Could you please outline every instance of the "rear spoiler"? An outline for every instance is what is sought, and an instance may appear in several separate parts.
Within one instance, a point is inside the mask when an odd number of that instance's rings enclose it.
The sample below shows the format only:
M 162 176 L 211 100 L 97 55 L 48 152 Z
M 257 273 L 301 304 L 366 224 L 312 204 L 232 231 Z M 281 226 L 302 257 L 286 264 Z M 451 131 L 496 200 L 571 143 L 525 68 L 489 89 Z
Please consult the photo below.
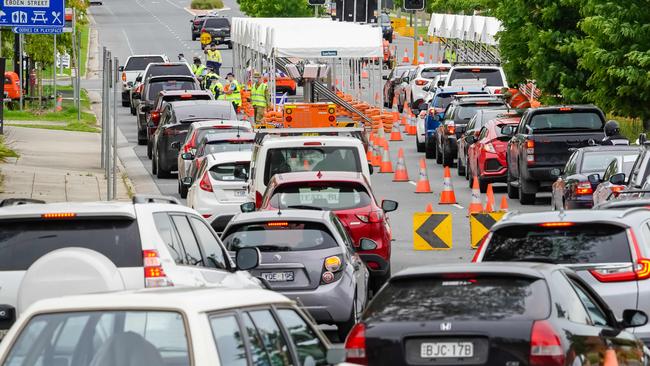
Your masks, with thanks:
M 641 194 L 650 193 L 650 190 L 625 190 L 623 191 L 617 192 L 617 196 L 624 195 L 629 195 L 639 193 Z M 615 193 L 613 192 L 612 192 L 608 195 L 607 200 Z M 615 202 L 617 201 L 612 201 Z

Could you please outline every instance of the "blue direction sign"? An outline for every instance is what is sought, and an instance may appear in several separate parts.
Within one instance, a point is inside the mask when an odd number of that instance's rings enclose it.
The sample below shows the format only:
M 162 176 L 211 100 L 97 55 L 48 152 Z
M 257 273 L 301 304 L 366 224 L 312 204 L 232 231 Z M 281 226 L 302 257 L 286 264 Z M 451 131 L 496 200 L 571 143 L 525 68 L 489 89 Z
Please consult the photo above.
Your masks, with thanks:
M 51 27 L 14 27 L 13 30 L 14 33 L 23 34 L 62 34 L 65 28 Z
M 40 27 L 38 28 L 50 27 L 55 28 L 64 26 L 65 20 L 65 8 L 64 4 L 65 0 L 0 0 L 2 3 L 0 6 L 0 27 Z

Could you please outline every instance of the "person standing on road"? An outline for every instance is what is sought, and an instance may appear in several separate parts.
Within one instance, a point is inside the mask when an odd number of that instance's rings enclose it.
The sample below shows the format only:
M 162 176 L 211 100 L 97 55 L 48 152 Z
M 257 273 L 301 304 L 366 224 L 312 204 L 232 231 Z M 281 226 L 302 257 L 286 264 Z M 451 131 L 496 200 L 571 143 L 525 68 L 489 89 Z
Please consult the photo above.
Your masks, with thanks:
M 238 112 L 242 102 L 241 93 L 241 86 L 235 78 L 234 73 L 228 73 L 226 78 L 230 86 L 225 90 L 226 96 L 226 100 L 228 100 L 232 103 L 235 110 Z
M 457 62 L 457 54 L 454 48 L 452 47 L 446 47 L 444 54 L 444 59 L 441 63 L 453 63 Z
M 251 102 L 254 108 L 255 112 L 255 123 L 260 123 L 269 104 L 269 98 L 268 85 L 262 81 L 260 72 L 255 72 L 253 75 L 253 83 L 251 86 Z
M 206 67 L 202 64 L 201 59 L 198 57 L 194 57 L 193 60 L 193 64 L 191 68 L 192 71 L 196 77 L 202 77 L 206 71 Z
M 205 75 L 204 76 L 202 85 L 203 89 L 208 90 L 212 90 L 212 87 L 213 83 L 218 82 L 220 77 L 217 73 L 215 73 L 213 68 L 209 67 L 207 67 L 207 71 Z
M 620 134 L 620 130 L 619 125 L 616 121 L 610 120 L 605 124 L 604 129 L 605 136 L 601 142 L 601 145 L 630 145 L 629 140 L 624 136 Z
M 220 68 L 223 62 L 221 52 L 218 50 L 216 45 L 208 46 L 204 52 L 206 55 L 206 64 L 209 68 L 210 66 L 214 69 L 216 73 L 220 75 Z

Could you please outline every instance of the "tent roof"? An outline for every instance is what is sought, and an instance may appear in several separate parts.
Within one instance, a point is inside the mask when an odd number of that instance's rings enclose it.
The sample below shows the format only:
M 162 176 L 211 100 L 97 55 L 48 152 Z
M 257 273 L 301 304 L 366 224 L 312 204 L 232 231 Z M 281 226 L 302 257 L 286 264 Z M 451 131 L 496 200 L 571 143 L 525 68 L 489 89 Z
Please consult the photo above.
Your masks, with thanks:
M 444 14 L 434 13 L 432 15 L 428 30 L 428 35 L 445 38 L 475 41 L 492 45 L 497 45 L 496 34 L 502 29 L 501 22 L 497 19 L 492 17 L 455 15 L 453 14 Z
M 362 25 L 346 22 L 336 22 L 328 19 L 312 18 L 240 18 L 234 17 L 232 21 L 232 27 L 231 38 L 234 43 L 240 44 L 266 55 L 271 55 L 278 57 L 317 58 L 340 57 L 348 58 L 383 57 L 383 49 L 381 28 L 368 25 Z

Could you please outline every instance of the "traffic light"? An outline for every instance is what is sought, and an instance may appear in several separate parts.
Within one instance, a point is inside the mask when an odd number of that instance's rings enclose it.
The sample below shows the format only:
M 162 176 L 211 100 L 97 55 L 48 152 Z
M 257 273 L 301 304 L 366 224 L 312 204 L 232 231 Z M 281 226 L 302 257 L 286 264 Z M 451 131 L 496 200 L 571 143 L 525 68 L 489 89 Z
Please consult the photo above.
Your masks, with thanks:
M 308 0 L 309 5 L 315 6 L 324 5 L 325 5 L 326 1 L 327 0 Z
M 404 0 L 404 9 L 407 10 L 423 10 L 425 6 L 425 0 Z

